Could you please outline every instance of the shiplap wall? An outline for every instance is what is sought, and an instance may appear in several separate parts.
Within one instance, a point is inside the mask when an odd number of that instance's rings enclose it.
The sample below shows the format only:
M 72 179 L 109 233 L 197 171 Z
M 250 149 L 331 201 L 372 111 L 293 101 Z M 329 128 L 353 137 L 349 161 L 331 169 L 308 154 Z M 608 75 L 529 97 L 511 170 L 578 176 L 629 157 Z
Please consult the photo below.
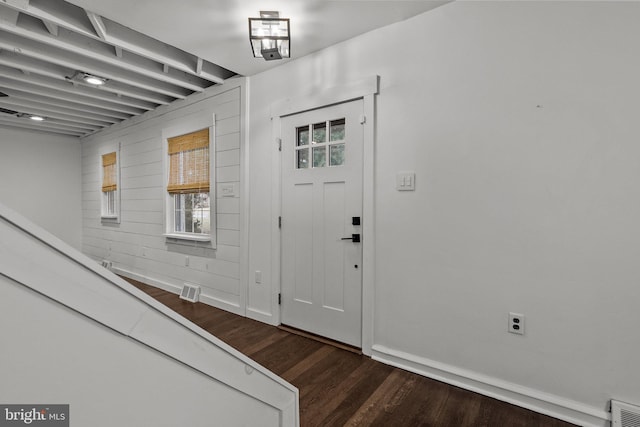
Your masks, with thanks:
M 238 81 L 214 88 L 174 105 L 163 108 L 85 139 L 82 143 L 83 252 L 98 261 L 106 259 L 113 262 L 113 271 L 177 293 L 185 282 L 202 286 L 201 301 L 239 313 L 244 313 L 244 305 L 240 286 L 241 272 L 241 193 L 241 152 L 244 79 Z M 212 249 L 203 243 L 169 240 L 164 237 L 164 221 L 165 179 L 163 175 L 163 130 L 190 122 L 201 123 L 202 117 L 215 115 L 216 209 L 217 248 Z M 100 154 L 117 147 L 120 143 L 121 201 L 120 224 L 109 224 L 100 220 Z M 222 197 L 221 184 L 233 184 L 235 192 L 234 197 Z

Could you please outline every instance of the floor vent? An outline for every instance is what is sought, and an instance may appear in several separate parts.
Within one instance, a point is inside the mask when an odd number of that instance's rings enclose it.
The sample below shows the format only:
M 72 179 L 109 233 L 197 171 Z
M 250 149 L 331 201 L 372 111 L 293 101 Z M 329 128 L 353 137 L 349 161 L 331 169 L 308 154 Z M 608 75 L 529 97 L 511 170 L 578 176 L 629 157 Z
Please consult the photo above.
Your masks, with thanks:
M 112 262 L 107 260 L 102 260 L 101 264 L 102 266 L 103 267 L 109 270 L 112 270 Z
M 180 298 L 189 301 L 194 302 L 198 302 L 199 298 L 200 290 L 200 286 L 185 283 L 180 295 Z
M 612 421 L 612 427 L 640 427 L 640 406 L 636 406 L 613 400 L 611 401 Z

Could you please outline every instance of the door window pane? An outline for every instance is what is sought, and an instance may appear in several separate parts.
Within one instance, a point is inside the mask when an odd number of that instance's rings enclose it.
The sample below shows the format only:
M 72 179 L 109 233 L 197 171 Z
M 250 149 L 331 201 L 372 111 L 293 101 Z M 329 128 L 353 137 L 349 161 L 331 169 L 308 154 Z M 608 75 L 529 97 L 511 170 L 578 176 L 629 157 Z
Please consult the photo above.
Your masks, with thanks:
M 307 126 L 303 127 L 297 128 L 297 146 L 304 146 L 309 144 L 309 128 L 310 127 Z
M 330 166 L 335 166 L 344 165 L 345 144 L 336 144 L 330 146 Z
M 297 168 L 300 169 L 308 168 L 309 166 L 309 150 L 307 149 L 300 149 L 302 150 L 297 150 Z
M 302 126 L 296 128 L 296 141 L 295 160 L 297 169 L 317 168 L 321 168 L 329 166 L 340 166 L 345 164 L 345 142 L 346 122 L 345 118 L 338 119 Z
M 324 147 L 317 147 L 313 148 L 313 166 L 314 168 L 319 167 L 325 167 L 326 165 L 326 146 L 322 146 Z
M 313 125 L 313 143 L 322 143 L 327 141 L 327 132 L 326 128 L 327 126 L 326 122 L 322 122 L 324 123 L 318 123 Z
M 344 140 L 345 136 L 345 119 L 341 119 L 337 120 L 331 121 L 330 126 L 330 141 L 339 141 Z

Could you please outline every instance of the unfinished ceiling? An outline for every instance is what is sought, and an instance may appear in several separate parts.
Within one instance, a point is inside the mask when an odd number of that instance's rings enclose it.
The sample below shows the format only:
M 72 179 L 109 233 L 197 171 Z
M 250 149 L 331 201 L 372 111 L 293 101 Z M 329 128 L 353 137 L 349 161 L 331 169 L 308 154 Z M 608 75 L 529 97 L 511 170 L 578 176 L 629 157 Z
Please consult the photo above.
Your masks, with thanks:
M 0 9 L 0 124 L 75 136 L 83 136 L 201 91 L 213 85 L 222 83 L 235 73 L 208 61 L 129 29 L 101 16 L 60 0 L 35 0 L 27 1 L 1 0 Z M 87 83 L 81 78 L 85 72 L 106 79 L 106 83 L 100 86 Z M 44 121 L 33 123 L 32 116 L 44 117 Z
M 260 10 L 279 10 L 282 16 L 291 18 L 292 36 L 292 58 L 299 57 L 382 26 L 402 20 L 442 5 L 447 1 L 414 0 L 410 1 L 276 0 L 266 3 L 255 0 L 181 0 L 110 0 L 0 0 L 0 126 L 18 127 L 74 136 L 85 136 L 117 123 L 204 90 L 237 74 L 252 75 L 283 62 L 253 59 L 247 34 L 247 17 L 258 15 Z M 82 80 L 85 73 L 105 78 L 105 84 L 98 86 Z M 44 117 L 44 121 L 34 122 L 32 116 Z

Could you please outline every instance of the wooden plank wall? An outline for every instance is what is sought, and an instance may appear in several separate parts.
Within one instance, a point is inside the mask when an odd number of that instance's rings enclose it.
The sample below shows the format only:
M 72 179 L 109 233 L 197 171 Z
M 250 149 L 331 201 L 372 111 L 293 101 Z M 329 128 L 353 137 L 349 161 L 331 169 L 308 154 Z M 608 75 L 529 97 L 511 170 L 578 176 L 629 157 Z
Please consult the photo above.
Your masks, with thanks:
M 230 88 L 225 87 L 179 102 L 179 106 L 164 107 L 137 119 L 131 123 L 118 125 L 108 131 L 85 139 L 82 143 L 82 170 L 83 252 L 98 261 L 105 259 L 113 261 L 114 271 L 173 292 L 178 292 L 184 282 L 201 285 L 202 301 L 244 315 L 244 305 L 240 290 L 241 268 L 241 201 L 240 197 L 241 183 L 242 98 L 243 86 L 237 84 Z M 205 115 L 216 117 L 215 136 L 217 245 L 215 249 L 207 248 L 207 244 L 174 240 L 170 242 L 163 236 L 164 226 L 165 179 L 163 175 L 163 151 L 162 130 L 173 126 L 199 120 Z M 117 148 L 120 143 L 121 222 L 117 224 L 102 222 L 100 216 L 100 154 L 111 148 Z M 235 197 L 222 197 L 221 184 L 234 184 Z

